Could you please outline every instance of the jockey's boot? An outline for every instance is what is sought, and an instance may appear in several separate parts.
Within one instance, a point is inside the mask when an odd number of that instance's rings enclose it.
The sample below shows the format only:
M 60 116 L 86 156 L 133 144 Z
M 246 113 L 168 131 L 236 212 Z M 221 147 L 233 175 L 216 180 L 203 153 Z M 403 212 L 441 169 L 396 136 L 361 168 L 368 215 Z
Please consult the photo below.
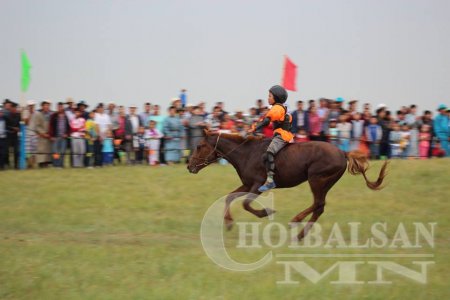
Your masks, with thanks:
M 272 189 L 276 187 L 276 185 L 273 178 L 273 175 L 269 175 L 268 173 L 266 181 L 261 187 L 258 188 L 259 193 L 260 192 L 264 192 L 268 190 Z
M 272 189 L 276 187 L 276 185 L 273 178 L 274 174 L 275 165 L 274 162 L 274 156 L 271 152 L 267 152 L 266 155 L 266 159 L 265 163 L 267 171 L 267 178 L 265 184 L 258 188 L 259 193 L 260 192 L 264 192 L 268 190 Z

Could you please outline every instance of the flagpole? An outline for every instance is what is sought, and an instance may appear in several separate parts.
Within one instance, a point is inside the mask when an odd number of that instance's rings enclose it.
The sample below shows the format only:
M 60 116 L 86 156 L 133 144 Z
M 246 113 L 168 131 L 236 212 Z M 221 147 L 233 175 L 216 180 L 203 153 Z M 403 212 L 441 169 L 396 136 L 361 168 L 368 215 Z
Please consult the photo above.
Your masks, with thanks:
M 26 107 L 25 92 L 24 92 L 21 87 L 20 99 L 21 115 L 20 126 L 20 130 L 19 137 L 20 135 L 19 154 L 19 169 L 21 170 L 25 170 L 26 168 L 26 152 L 25 154 L 26 149 L 25 145 L 26 137 L 26 126 L 23 118 Z M 23 50 L 24 49 L 21 49 L 21 54 Z M 21 58 L 21 63 L 23 63 L 22 60 Z

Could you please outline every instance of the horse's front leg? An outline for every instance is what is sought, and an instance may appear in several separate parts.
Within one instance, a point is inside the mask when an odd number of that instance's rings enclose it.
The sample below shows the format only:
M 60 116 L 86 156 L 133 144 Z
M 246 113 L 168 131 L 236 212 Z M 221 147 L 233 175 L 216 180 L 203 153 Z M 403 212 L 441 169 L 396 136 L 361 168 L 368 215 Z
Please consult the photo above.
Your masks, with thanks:
M 266 208 L 258 210 L 253 208 L 250 204 L 253 200 L 254 200 L 262 193 L 258 191 L 258 187 L 262 184 L 259 183 L 254 185 L 253 185 L 249 192 L 249 193 L 244 201 L 243 205 L 244 209 L 248 211 L 258 217 L 261 218 L 268 216 L 276 212 L 276 211 L 269 208 Z
M 231 229 L 233 225 L 233 219 L 231 215 L 230 208 L 231 202 L 242 195 L 242 194 L 239 193 L 244 193 L 249 192 L 250 188 L 244 185 L 242 185 L 229 194 L 228 195 L 225 201 L 224 222 L 227 229 L 227 230 L 231 230 Z

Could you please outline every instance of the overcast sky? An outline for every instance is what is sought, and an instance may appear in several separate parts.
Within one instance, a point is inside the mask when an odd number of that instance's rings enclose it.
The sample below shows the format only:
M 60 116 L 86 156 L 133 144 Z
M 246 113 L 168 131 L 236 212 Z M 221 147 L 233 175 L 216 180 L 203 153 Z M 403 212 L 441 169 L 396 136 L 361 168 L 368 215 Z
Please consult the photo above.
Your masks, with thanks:
M 25 49 L 32 64 L 32 80 L 26 98 L 39 100 L 48 99 L 56 101 L 71 97 L 93 104 L 111 101 L 127 105 L 134 104 L 141 106 L 145 100 L 166 106 L 170 99 L 178 95 L 181 88 L 188 88 L 188 102 L 195 103 L 205 99 L 209 107 L 216 101 L 225 101 L 227 110 L 246 109 L 253 105 L 257 98 L 267 99 L 267 89 L 281 81 L 283 55 L 287 55 L 298 65 L 297 92 L 290 92 L 288 102 L 292 108 L 295 100 L 316 99 L 320 97 L 356 99 L 374 104 L 385 103 L 391 108 L 413 103 L 419 104 L 419 110 L 436 108 L 439 103 L 450 103 L 450 1 L 411 0 L 273 1 L 252 0 L 204 1 L 124 1 L 0 0 L 0 97 L 20 100 L 20 49 Z

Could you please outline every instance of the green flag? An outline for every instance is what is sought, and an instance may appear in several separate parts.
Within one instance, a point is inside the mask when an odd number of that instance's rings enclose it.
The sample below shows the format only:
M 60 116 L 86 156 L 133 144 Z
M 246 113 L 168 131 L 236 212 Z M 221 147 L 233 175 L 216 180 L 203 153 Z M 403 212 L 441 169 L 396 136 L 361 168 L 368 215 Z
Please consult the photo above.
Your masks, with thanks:
M 30 73 L 31 65 L 29 60 L 24 51 L 22 51 L 21 54 L 22 71 L 21 82 L 21 90 L 25 93 L 28 89 L 31 77 L 30 78 Z

